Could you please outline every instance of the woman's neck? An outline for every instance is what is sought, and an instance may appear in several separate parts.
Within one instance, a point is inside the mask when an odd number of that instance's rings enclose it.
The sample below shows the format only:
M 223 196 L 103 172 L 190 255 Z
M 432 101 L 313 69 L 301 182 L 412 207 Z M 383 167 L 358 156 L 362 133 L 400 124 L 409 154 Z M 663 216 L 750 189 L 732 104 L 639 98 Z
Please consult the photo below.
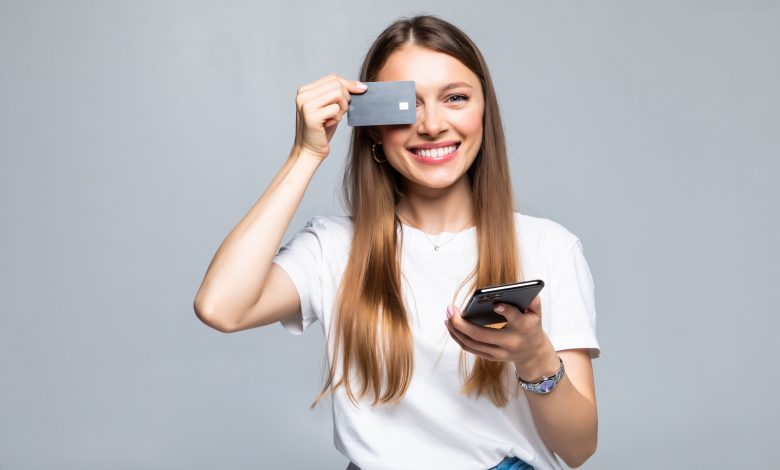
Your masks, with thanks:
M 436 234 L 443 232 L 459 232 L 474 225 L 473 214 L 473 204 L 469 179 L 464 177 L 457 183 L 450 187 L 437 190 L 425 188 L 420 192 L 408 187 L 405 196 L 398 204 L 396 210 L 401 222 L 419 229 L 427 233 Z

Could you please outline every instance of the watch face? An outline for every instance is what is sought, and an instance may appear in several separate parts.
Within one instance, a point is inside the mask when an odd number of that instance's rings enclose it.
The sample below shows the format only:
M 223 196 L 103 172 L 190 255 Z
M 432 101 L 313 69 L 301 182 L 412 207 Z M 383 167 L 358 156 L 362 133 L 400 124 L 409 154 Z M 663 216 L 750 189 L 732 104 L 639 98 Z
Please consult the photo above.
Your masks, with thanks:
M 553 389 L 555 385 L 555 381 L 548 379 L 541 383 L 538 388 L 540 392 L 544 393 L 548 393 L 549 392 Z

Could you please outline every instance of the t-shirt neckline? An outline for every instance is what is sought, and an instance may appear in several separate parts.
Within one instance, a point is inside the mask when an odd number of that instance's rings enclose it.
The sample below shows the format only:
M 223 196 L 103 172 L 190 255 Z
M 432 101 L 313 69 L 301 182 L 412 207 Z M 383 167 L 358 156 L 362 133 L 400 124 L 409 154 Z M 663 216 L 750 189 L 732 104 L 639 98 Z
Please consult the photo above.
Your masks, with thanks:
M 425 251 L 435 251 L 435 244 L 440 243 L 438 252 L 456 249 L 461 249 L 474 243 L 474 239 L 476 235 L 476 225 L 465 229 L 459 232 L 452 232 L 444 231 L 435 235 L 429 234 L 417 228 L 404 223 L 400 223 L 401 230 L 404 235 L 409 237 L 410 241 L 414 241 L 416 245 L 422 246 L 426 246 Z
M 462 234 L 467 232 L 476 231 L 476 225 L 470 227 L 462 230 L 459 232 L 455 232 L 443 231 L 438 234 L 432 234 L 425 232 L 422 230 L 402 222 L 401 221 L 400 225 L 405 228 L 417 232 L 423 236 L 428 236 L 437 239 L 441 237 L 446 234 L 450 234 L 450 235 L 458 233 L 458 234 Z

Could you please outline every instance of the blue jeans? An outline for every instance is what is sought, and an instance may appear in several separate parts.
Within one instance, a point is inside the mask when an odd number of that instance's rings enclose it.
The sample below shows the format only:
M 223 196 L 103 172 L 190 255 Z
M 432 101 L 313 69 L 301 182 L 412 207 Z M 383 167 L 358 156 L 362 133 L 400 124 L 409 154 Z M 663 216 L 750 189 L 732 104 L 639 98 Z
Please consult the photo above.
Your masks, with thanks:
M 534 470 L 534 468 L 522 460 L 516 457 L 507 457 L 497 465 L 488 470 Z M 360 470 L 354 463 L 350 462 L 349 467 L 348 465 L 347 470 Z
M 517 457 L 507 457 L 497 465 L 488 470 L 534 470 L 534 468 L 530 465 Z

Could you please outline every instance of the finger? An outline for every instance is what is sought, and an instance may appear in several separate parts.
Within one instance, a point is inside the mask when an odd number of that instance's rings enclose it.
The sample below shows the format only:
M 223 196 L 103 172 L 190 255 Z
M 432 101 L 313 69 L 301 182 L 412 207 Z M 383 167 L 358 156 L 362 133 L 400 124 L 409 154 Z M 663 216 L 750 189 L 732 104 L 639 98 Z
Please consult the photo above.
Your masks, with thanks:
M 298 90 L 298 94 L 306 92 L 330 82 L 338 83 L 346 88 L 349 92 L 356 93 L 362 93 L 368 88 L 363 83 L 357 80 L 350 80 L 339 76 L 334 73 L 325 76 L 311 83 L 301 86 Z
M 333 126 L 336 126 L 342 119 L 342 117 L 344 113 L 339 110 L 335 116 L 326 120 L 323 124 L 324 128 L 329 128 Z
M 348 104 L 351 99 L 351 93 L 357 93 L 359 94 L 364 92 L 367 90 L 367 86 L 361 82 L 358 81 L 341 79 L 341 83 L 340 90 L 343 97 L 343 101 L 342 112 L 345 113 L 348 111 Z
M 333 81 L 338 80 L 338 76 L 334 73 L 331 73 L 320 78 L 312 82 L 305 84 L 298 88 L 298 94 L 308 91 L 321 85 L 325 83 Z
M 513 305 L 501 302 L 497 302 L 493 304 L 493 308 L 495 312 L 503 316 L 507 319 L 507 324 L 513 324 L 521 320 L 522 313 L 519 308 Z
M 331 103 L 338 103 L 341 110 L 345 113 L 348 109 L 348 100 L 345 94 L 342 86 L 334 84 L 327 88 L 319 88 L 310 90 L 300 95 L 297 100 L 302 106 L 307 106 L 315 108 L 319 108 Z
M 541 316 L 536 312 L 531 311 L 529 306 L 523 313 L 517 306 L 504 303 L 496 303 L 493 308 L 507 319 L 507 325 L 502 331 L 507 335 L 505 342 L 501 343 L 502 347 L 510 351 L 516 350 L 518 346 L 515 339 L 518 334 L 522 337 L 532 333 L 536 333 L 537 329 L 541 328 Z M 500 309 L 503 305 L 503 310 Z
M 459 345 L 463 350 L 472 354 L 476 356 L 481 357 L 488 360 L 494 361 L 498 361 L 497 359 L 489 355 L 464 345 L 464 344 L 457 339 L 453 337 L 453 338 Z
M 490 360 L 497 361 L 498 359 L 493 354 L 482 348 L 477 347 L 474 341 L 459 333 L 450 326 L 445 319 L 445 324 L 451 336 L 461 348 L 468 352 Z
M 351 96 L 349 91 L 346 87 L 343 86 L 339 87 L 341 96 L 338 100 L 339 105 L 340 109 L 339 114 L 339 122 L 343 114 L 347 113 L 349 109 L 349 101 L 351 100 Z
M 501 346 L 505 337 L 505 333 L 503 329 L 491 328 L 475 324 L 465 319 L 461 316 L 460 311 L 457 307 L 453 306 L 453 314 L 450 319 L 452 326 L 460 332 L 477 341 L 495 346 Z
M 308 113 L 307 124 L 313 127 L 319 124 L 323 124 L 330 119 L 336 120 L 340 120 L 340 109 L 338 104 L 334 103 L 318 110 L 314 110 L 310 113 Z
M 367 89 L 367 85 L 364 83 L 357 80 L 351 80 L 340 77 L 338 77 L 339 80 L 346 89 L 351 93 L 357 93 L 359 94 L 365 92 Z
M 458 340 L 466 346 L 483 354 L 489 355 L 493 358 L 498 358 L 506 356 L 506 351 L 502 348 L 493 344 L 480 341 L 473 338 L 461 331 L 460 331 L 453 327 L 452 321 L 445 320 L 445 324 L 452 335 L 458 338 Z
M 526 310 L 529 310 L 534 313 L 541 313 L 541 302 L 540 297 L 541 296 L 537 295 Z

